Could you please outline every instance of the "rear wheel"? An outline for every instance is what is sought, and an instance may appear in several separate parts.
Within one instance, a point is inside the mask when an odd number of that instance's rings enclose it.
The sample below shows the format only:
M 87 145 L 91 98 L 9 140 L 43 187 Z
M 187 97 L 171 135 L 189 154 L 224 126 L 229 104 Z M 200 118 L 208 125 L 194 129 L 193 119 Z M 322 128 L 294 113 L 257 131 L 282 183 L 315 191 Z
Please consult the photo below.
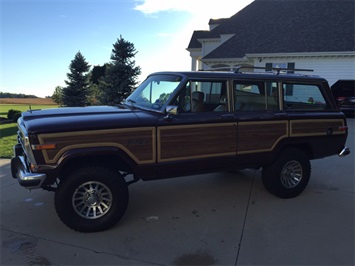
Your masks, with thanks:
M 279 197 L 284 198 L 290 198 L 298 196 L 306 187 L 309 181 L 311 173 L 311 167 L 309 159 L 305 153 L 298 149 L 290 148 L 291 149 L 284 150 L 278 157 L 273 164 L 263 168 L 262 177 L 262 181 L 265 188 L 271 193 Z
M 127 185 L 120 173 L 116 170 L 101 166 L 86 166 L 70 172 L 59 185 L 55 194 L 55 207 L 58 215 L 63 222 L 71 229 L 82 232 L 92 232 L 105 230 L 111 227 L 119 221 L 124 214 L 127 208 L 129 195 Z

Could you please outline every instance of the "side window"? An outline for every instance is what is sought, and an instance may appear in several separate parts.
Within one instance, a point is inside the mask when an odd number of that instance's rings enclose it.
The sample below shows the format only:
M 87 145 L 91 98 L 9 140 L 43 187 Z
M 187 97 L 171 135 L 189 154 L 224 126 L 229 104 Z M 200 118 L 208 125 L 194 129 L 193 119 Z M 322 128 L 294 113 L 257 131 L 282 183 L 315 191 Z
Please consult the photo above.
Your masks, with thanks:
M 174 99 L 172 104 L 179 107 L 181 113 L 182 112 L 190 112 L 191 110 L 191 94 L 190 85 L 188 84 L 186 84 L 179 92 L 175 99 Z
M 234 86 L 235 110 L 238 111 L 278 110 L 277 87 L 277 83 L 275 82 L 238 81 L 234 81 L 233 88 Z
M 322 94 L 320 89 L 317 85 L 311 84 L 303 84 L 286 83 L 283 84 L 284 98 L 284 109 L 289 110 L 326 110 L 329 106 L 326 101 Z M 292 94 L 284 92 L 292 90 Z
M 179 85 L 181 81 L 181 77 L 174 75 L 152 75 L 145 80 L 135 91 L 128 99 L 135 104 L 140 107 L 149 108 L 157 110 L 161 110 L 166 103 L 174 92 L 174 91 Z
M 180 92 L 175 101 L 175 102 L 180 108 L 181 112 L 202 112 L 223 111 L 227 111 L 228 108 L 227 103 L 227 81 L 217 81 L 213 80 L 209 81 L 189 80 L 186 84 L 184 88 Z

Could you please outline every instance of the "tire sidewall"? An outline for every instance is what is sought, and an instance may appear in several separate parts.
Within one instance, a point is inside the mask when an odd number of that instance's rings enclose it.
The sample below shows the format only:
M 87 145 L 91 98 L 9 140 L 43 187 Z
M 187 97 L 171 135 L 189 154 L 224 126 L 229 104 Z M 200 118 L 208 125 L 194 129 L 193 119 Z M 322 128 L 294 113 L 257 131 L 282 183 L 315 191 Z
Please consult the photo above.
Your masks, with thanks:
M 68 174 L 65 180 L 61 181 L 55 193 L 55 208 L 60 219 L 70 228 L 76 231 L 85 232 L 92 232 L 105 230 L 111 227 L 119 221 L 126 211 L 128 203 L 128 189 L 126 184 L 120 173 L 111 169 L 102 167 L 94 167 L 88 166 L 76 170 Z M 79 215 L 75 210 L 72 203 L 73 195 L 75 193 L 76 189 L 86 182 L 99 182 L 103 184 L 111 191 L 112 197 L 112 205 L 106 214 L 101 217 L 94 219 L 87 219 Z
M 282 152 L 278 157 L 273 164 L 263 168 L 262 177 L 262 181 L 264 186 L 268 191 L 277 196 L 283 198 L 292 198 L 297 196 L 302 193 L 308 184 L 310 178 L 311 172 L 311 168 L 309 159 L 305 153 L 297 149 L 287 149 Z M 281 172 L 284 166 L 292 161 L 295 161 L 301 166 L 302 170 L 302 177 L 298 184 L 294 187 L 290 188 L 284 186 L 281 180 Z

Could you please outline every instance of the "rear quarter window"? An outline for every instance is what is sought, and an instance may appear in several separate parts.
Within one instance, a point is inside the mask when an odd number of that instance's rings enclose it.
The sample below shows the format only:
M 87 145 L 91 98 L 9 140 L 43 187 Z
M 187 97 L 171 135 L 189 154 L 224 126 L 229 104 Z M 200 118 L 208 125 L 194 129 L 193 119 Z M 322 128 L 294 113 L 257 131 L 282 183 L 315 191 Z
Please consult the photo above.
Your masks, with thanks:
M 319 85 L 312 84 L 283 83 L 283 89 L 284 109 L 289 110 L 325 110 L 330 109 L 330 106 L 326 99 L 322 93 L 322 89 Z

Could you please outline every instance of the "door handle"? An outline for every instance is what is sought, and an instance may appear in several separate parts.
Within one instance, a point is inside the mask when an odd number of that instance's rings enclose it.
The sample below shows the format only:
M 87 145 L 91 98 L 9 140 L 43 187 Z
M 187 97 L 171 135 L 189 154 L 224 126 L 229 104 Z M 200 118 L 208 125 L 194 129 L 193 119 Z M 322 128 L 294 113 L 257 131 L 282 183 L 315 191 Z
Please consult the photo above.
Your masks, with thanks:
M 286 117 L 289 115 L 286 113 L 275 113 L 274 116 L 277 117 Z
M 237 117 L 233 114 L 224 114 L 220 116 L 222 120 L 223 119 L 234 119 Z

